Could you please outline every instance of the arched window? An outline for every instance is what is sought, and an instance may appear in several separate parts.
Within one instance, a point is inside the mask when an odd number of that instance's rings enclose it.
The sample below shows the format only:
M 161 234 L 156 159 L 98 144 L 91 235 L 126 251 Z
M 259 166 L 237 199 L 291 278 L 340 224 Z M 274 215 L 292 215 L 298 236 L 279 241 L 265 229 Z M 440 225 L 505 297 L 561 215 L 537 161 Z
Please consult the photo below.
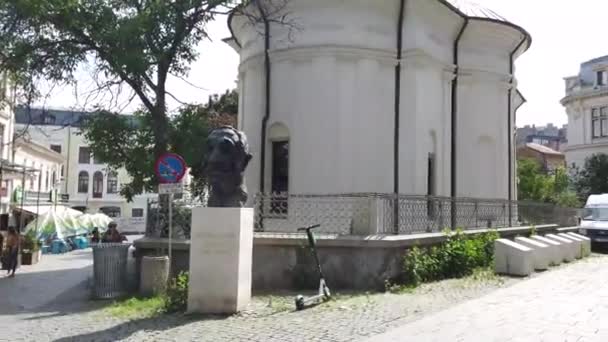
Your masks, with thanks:
M 283 216 L 287 215 L 288 207 L 287 195 L 289 191 L 289 132 L 286 126 L 281 123 L 274 123 L 269 130 L 269 138 L 271 141 L 271 189 L 273 196 L 271 206 L 271 213 L 275 215 Z
M 78 193 L 88 193 L 89 185 L 89 174 L 85 171 L 81 171 L 78 176 Z
M 108 172 L 107 185 L 107 193 L 110 194 L 116 194 L 118 191 L 118 184 L 117 173 L 113 171 Z
M 93 180 L 93 198 L 102 198 L 103 194 L 103 173 L 99 171 L 98 171 L 94 173 Z

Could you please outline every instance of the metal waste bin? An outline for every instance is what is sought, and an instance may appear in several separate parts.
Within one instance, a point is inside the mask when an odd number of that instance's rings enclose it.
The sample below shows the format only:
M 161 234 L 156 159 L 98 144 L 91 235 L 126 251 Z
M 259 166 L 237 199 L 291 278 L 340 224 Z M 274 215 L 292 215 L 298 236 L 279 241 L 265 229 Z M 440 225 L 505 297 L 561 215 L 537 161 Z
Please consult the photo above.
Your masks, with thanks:
M 127 263 L 128 251 L 131 244 L 127 243 L 102 243 L 92 246 L 93 252 L 93 297 L 99 299 L 112 299 L 126 294 L 128 289 L 127 278 Z

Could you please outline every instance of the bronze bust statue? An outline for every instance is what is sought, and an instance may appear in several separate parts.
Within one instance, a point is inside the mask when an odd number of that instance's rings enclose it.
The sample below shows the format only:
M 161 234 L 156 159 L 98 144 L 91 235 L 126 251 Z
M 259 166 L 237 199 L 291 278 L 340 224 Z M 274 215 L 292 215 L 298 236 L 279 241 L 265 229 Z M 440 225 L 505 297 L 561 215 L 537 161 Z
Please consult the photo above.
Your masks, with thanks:
M 252 156 L 249 152 L 249 148 L 245 134 L 230 126 L 222 126 L 211 131 L 207 139 L 207 154 L 203 166 L 208 179 L 210 190 L 210 196 L 208 202 L 208 207 L 243 207 L 248 197 L 244 183 L 244 172 Z

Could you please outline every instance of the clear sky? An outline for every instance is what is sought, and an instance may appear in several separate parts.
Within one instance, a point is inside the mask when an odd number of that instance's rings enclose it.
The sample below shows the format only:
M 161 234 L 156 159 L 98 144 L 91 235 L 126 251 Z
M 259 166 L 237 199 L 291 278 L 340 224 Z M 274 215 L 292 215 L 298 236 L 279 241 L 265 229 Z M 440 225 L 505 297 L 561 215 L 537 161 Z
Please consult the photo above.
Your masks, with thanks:
M 531 49 L 517 60 L 515 73 L 519 83 L 519 88 L 528 101 L 518 112 L 517 125 L 534 124 L 539 125 L 551 122 L 561 125 L 567 122 L 565 111 L 559 102 L 564 94 L 564 77 L 578 74 L 580 63 L 593 58 L 608 54 L 606 19 L 608 12 L 608 0 L 474 0 L 479 4 L 491 9 L 511 21 L 523 27 L 531 33 L 533 40 Z M 188 80 L 193 86 L 179 79 L 169 80 L 168 89 L 183 102 L 205 102 L 209 94 L 220 92 L 236 86 L 238 55 L 220 39 L 229 36 L 225 17 L 220 17 L 217 21 L 210 24 L 209 29 L 212 42 L 205 42 L 200 45 L 200 58 L 192 67 Z M 78 88 L 79 97 L 77 102 L 73 89 L 54 90 L 45 103 L 47 106 L 67 108 L 82 104 L 82 93 L 86 91 L 88 79 L 84 70 Z M 171 101 L 171 105 L 174 109 L 179 103 Z M 127 110 L 134 110 L 137 105 L 131 105 Z

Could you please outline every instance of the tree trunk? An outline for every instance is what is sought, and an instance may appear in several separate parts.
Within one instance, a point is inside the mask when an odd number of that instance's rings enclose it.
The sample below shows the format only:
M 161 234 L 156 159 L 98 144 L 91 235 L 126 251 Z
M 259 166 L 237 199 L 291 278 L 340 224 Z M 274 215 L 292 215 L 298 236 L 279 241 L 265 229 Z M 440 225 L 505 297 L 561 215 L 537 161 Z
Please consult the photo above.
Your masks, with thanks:
M 157 99 L 155 107 L 151 112 L 152 120 L 152 126 L 155 139 L 154 153 L 155 161 L 168 151 L 169 129 L 169 121 L 166 112 L 166 107 L 164 87 L 159 87 L 159 91 L 157 93 Z M 162 195 L 159 194 L 159 209 L 164 217 L 168 218 L 169 212 L 169 195 L 164 194 Z M 155 174 L 156 180 L 155 184 L 160 184 L 160 178 L 159 180 Z M 168 232 L 168 226 L 163 228 L 163 231 Z M 168 225 L 168 219 L 164 223 Z

